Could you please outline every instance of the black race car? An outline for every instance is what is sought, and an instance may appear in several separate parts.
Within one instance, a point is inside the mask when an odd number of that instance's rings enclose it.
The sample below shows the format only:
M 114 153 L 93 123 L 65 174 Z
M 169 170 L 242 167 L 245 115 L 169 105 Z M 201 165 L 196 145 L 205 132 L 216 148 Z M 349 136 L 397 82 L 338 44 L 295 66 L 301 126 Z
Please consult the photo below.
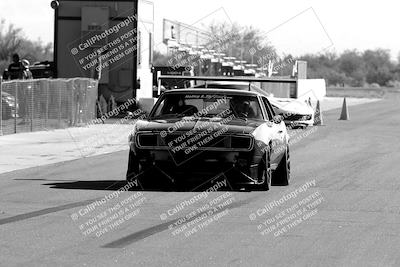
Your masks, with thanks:
M 289 184 L 290 174 L 289 139 L 285 125 L 280 115 L 275 115 L 274 111 L 266 97 L 256 92 L 238 90 L 214 88 L 200 89 L 193 88 L 171 90 L 162 94 L 152 109 L 147 119 L 137 121 L 129 138 L 130 147 L 128 168 L 126 178 L 128 182 L 138 179 L 143 184 L 160 184 L 166 181 L 176 183 L 192 180 L 204 181 L 219 174 L 228 178 L 230 184 L 255 187 L 268 190 L 271 184 L 284 185 Z

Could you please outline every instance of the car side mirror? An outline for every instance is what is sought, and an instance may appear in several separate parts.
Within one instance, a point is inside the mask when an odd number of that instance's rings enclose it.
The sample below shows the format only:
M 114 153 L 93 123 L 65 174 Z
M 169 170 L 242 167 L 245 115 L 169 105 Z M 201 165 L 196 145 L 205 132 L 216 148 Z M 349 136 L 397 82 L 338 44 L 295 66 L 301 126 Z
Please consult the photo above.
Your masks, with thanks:
M 283 120 L 283 116 L 281 115 L 275 115 L 272 120 L 274 123 L 278 124 L 282 122 Z

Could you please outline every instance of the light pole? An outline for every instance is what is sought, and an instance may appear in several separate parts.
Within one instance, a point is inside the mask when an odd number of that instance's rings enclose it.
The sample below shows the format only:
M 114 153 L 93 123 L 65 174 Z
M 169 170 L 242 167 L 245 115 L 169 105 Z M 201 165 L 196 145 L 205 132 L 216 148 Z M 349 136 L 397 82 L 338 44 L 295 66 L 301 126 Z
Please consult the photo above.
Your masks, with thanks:
M 54 68 L 55 68 L 53 76 L 55 77 L 53 78 L 57 78 L 58 74 L 57 67 L 57 57 L 58 33 L 58 13 L 59 1 L 57 0 L 52 0 L 50 4 L 51 7 L 54 11 L 54 29 L 53 48 L 53 56 Z

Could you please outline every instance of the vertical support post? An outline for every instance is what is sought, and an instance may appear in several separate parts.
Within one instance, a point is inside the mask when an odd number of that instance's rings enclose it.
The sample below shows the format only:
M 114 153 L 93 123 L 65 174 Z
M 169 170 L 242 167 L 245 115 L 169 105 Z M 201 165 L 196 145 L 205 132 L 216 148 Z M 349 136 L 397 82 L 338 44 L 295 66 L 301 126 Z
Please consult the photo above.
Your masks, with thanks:
M 157 71 L 157 75 L 158 89 L 158 96 L 160 96 L 161 92 L 161 79 L 158 77 L 161 76 L 161 71 Z
M 71 83 L 71 96 L 70 94 L 71 100 L 71 110 L 70 114 L 71 114 L 70 122 L 70 126 L 75 126 L 76 122 L 77 118 L 76 120 L 77 115 L 76 108 L 77 104 L 75 102 L 75 92 L 74 81 L 76 80 L 72 80 Z
M 33 130 L 34 114 L 34 97 L 35 89 L 36 88 L 32 87 L 31 82 L 27 82 L 27 84 L 26 89 L 29 89 L 24 91 L 27 92 L 25 93 L 30 92 L 31 94 L 31 103 L 30 107 L 31 119 L 30 127 L 31 133 Z
M 88 81 L 82 81 L 81 83 L 81 87 L 83 87 L 84 95 L 84 101 L 82 107 L 83 105 L 83 110 L 85 118 L 83 123 L 87 125 L 88 121 L 89 123 L 88 116 L 88 101 L 87 103 L 88 95 Z
M 48 118 L 48 114 L 49 98 L 49 81 L 47 80 L 45 81 L 46 91 L 46 105 L 45 120 L 45 127 L 47 130 Z
M 3 134 L 3 125 L 2 127 L 3 121 L 3 115 L 4 117 L 3 113 L 2 98 L 2 79 L 3 79 L 1 75 L 0 77 L 0 136 L 4 135 Z M 15 104 L 16 106 L 16 103 Z
M 61 86 L 58 86 L 59 90 L 58 88 L 58 97 L 59 95 L 58 100 L 58 124 L 59 126 L 57 127 L 61 128 Z
M 57 8 L 55 9 L 54 10 L 54 32 L 53 51 L 53 56 L 54 66 L 55 66 L 53 70 L 54 71 L 53 76 L 53 78 L 57 78 L 58 76 L 58 29 L 59 29 L 58 25 L 58 21 L 59 9 Z
M 133 14 L 135 18 L 133 22 L 133 33 L 134 33 L 132 37 L 136 41 L 134 45 L 136 46 L 136 49 L 133 51 L 132 56 L 133 71 L 132 80 L 132 89 L 133 87 L 132 94 L 132 98 L 136 99 L 137 93 L 137 81 L 138 61 L 138 57 L 139 53 L 138 48 L 140 49 L 142 48 L 138 47 L 139 43 L 138 28 L 138 4 L 139 0 L 135 0 L 134 2 L 133 0 L 133 6 L 134 14 Z
M 17 133 L 17 106 L 19 110 L 19 107 L 20 109 L 18 102 L 19 104 L 18 95 L 18 82 L 16 81 L 14 81 L 15 85 L 15 102 L 14 119 L 14 133 Z

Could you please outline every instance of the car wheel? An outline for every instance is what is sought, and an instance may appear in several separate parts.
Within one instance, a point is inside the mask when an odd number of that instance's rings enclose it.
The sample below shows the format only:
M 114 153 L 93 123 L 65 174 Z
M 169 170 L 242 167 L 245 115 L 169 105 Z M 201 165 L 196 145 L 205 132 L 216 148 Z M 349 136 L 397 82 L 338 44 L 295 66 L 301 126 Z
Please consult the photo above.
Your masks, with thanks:
M 130 150 L 129 152 L 128 165 L 126 176 L 126 181 L 128 182 L 132 182 L 137 179 L 138 179 L 138 175 L 140 174 L 140 165 L 134 153 Z
M 259 179 L 260 183 L 259 186 L 261 190 L 263 190 L 268 191 L 271 187 L 272 174 L 271 167 L 270 155 L 270 151 L 269 149 L 267 153 L 266 153 L 262 162 L 262 164 L 259 164 Z
M 273 175 L 272 184 L 274 185 L 278 185 L 285 186 L 289 185 L 290 177 L 290 155 L 289 146 L 287 146 L 284 154 L 279 164 L 277 169 L 274 171 Z

